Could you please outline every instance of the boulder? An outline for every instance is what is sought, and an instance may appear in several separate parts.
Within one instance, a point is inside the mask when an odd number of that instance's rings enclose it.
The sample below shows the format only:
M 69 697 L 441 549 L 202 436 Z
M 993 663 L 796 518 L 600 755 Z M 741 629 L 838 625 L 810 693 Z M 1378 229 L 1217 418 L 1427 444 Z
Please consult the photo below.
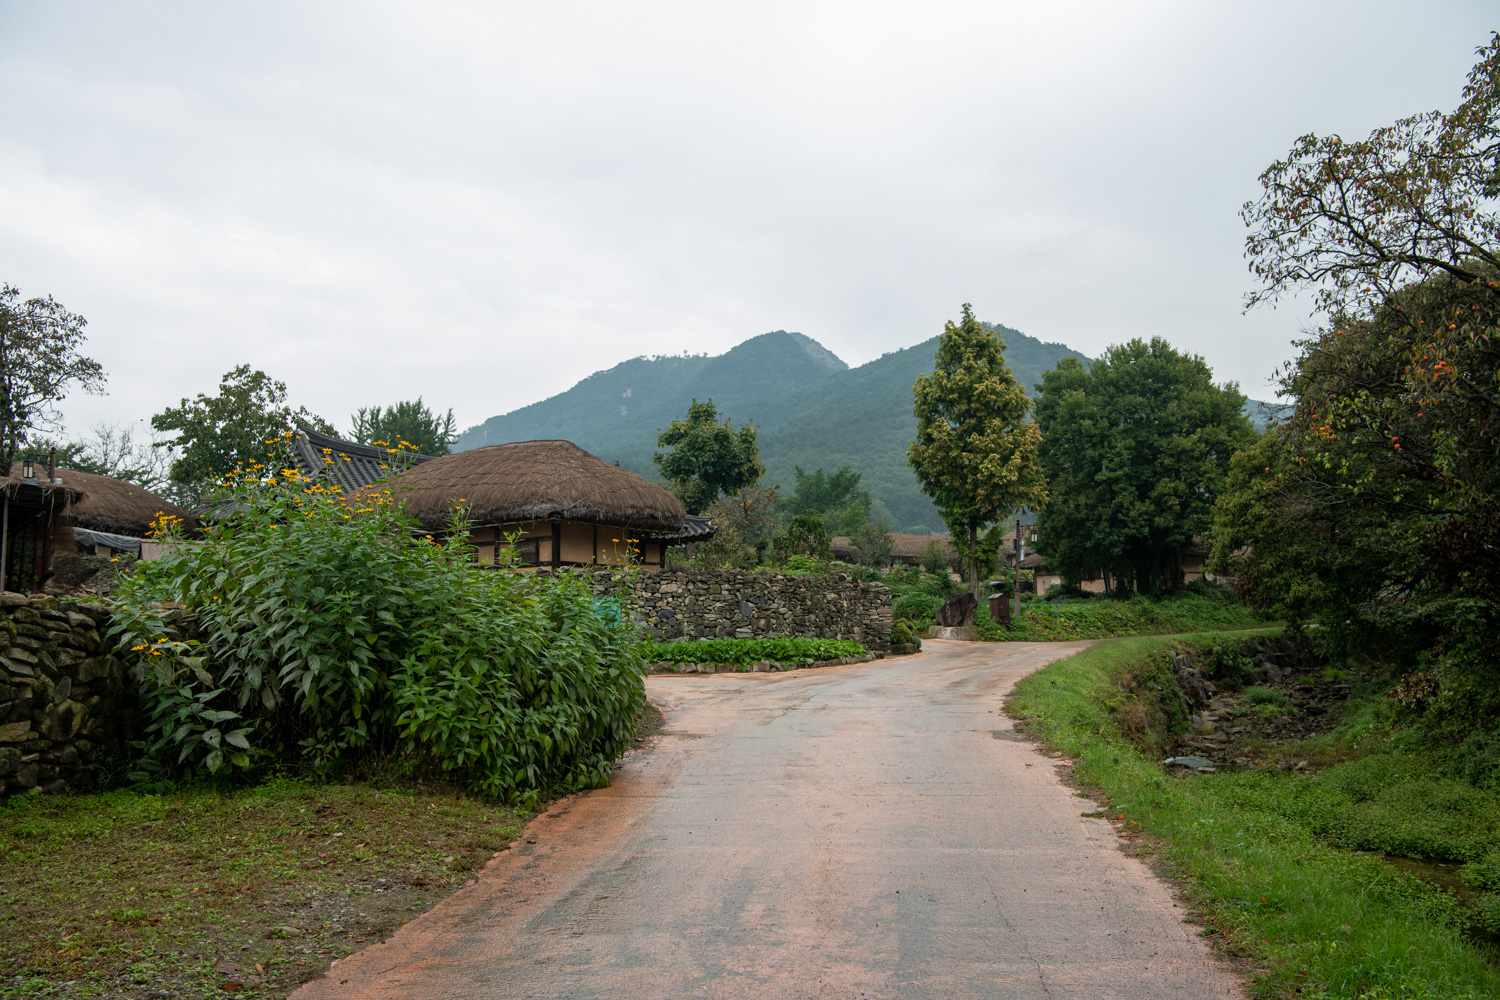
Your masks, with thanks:
M 937 613 L 936 620 L 939 626 L 952 628 L 972 625 L 977 607 L 977 600 L 970 592 L 966 591 L 947 600 Z

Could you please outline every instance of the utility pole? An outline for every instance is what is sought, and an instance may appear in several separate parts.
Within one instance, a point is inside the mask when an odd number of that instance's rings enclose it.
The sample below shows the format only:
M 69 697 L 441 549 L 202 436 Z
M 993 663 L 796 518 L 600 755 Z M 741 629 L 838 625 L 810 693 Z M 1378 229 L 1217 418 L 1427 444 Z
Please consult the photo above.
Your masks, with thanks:
M 1021 521 L 1018 516 L 1015 522 L 1015 534 L 1013 543 L 1015 558 L 1014 608 L 1014 620 L 1019 623 L 1021 612 L 1020 590 L 1019 592 L 1022 554 L 1021 535 Z

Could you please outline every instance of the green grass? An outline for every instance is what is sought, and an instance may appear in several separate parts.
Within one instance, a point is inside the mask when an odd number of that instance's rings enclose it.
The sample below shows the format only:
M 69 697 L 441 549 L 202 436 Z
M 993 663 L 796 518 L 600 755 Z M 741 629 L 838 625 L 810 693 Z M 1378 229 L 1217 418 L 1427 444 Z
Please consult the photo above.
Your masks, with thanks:
M 175 997 L 223 996 L 226 988 L 246 997 L 283 997 L 339 957 L 384 937 L 457 887 L 516 835 L 524 815 L 493 803 L 443 789 L 409 790 L 278 780 L 230 792 L 191 787 L 165 796 L 122 791 L 77 796 L 21 796 L 0 810 L 0 997 L 136 996 L 156 989 Z
M 646 662 L 699 663 L 727 664 L 745 666 L 764 661 L 782 664 L 796 664 L 864 656 L 868 651 L 864 645 L 855 641 L 800 638 L 774 638 L 770 639 L 709 639 L 663 643 L 648 642 L 643 645 Z
M 1053 604 L 1037 601 L 1023 602 L 1021 615 L 1009 630 L 991 620 L 986 603 L 982 603 L 976 615 L 975 625 L 983 639 L 1002 641 L 1052 641 L 1250 629 L 1264 626 L 1268 623 L 1244 604 L 1183 590 L 1177 594 L 1158 600 L 1137 596 L 1125 601 L 1099 598 Z
M 1123 734 L 1119 720 L 1151 718 L 1154 713 L 1125 711 L 1126 702 L 1155 699 L 1149 688 L 1128 683 L 1137 678 L 1162 678 L 1161 667 L 1174 647 L 1211 640 L 1205 636 L 1192 639 L 1129 638 L 1105 643 L 1039 671 L 1018 684 L 1006 706 L 1049 743 L 1077 758 L 1075 777 L 1102 790 L 1125 824 L 1162 840 L 1165 864 L 1202 908 L 1203 931 L 1262 964 L 1254 995 L 1384 1000 L 1390 998 L 1461 999 L 1500 996 L 1500 973 L 1464 935 L 1469 918 L 1454 898 L 1387 864 L 1376 852 L 1476 862 L 1500 845 L 1500 797 L 1433 772 L 1420 758 L 1390 752 L 1375 709 L 1357 710 L 1344 727 L 1314 742 L 1349 759 L 1313 777 L 1276 771 L 1170 777 Z

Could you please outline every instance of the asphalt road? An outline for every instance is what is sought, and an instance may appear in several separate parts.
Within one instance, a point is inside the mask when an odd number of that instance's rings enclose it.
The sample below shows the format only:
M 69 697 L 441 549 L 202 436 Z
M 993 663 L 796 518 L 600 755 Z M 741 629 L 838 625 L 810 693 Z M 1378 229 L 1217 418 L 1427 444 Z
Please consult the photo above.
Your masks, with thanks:
M 1000 700 L 1015 680 L 1085 644 L 929 643 L 922 654 L 867 664 L 781 673 L 651 677 L 647 692 L 669 715 L 666 730 L 620 764 L 612 788 L 565 799 L 540 817 L 471 884 L 384 942 L 342 960 L 295 997 L 468 998 L 1178 998 L 1241 997 L 1240 985 L 1182 919 L 1168 887 L 1123 852 L 1109 823 L 1080 815 L 1095 808 L 1059 782 L 1055 762 L 1015 737 Z

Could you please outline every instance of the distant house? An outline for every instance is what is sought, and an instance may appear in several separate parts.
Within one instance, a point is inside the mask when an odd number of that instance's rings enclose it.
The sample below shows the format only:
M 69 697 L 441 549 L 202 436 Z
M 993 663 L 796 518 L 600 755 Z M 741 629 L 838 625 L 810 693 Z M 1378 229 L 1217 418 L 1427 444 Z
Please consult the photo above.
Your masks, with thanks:
M 891 564 L 919 565 L 930 546 L 936 543 L 951 566 L 957 563 L 958 555 L 949 535 L 937 535 L 890 533 L 893 544 Z M 830 547 L 834 558 L 845 562 L 854 560 L 851 537 L 847 536 L 835 536 L 830 541 Z
M 198 526 L 195 515 L 132 483 L 101 475 L 69 469 L 54 469 L 50 479 L 44 466 L 35 465 L 28 480 L 24 462 L 15 462 L 6 478 L 0 480 L 0 492 L 3 496 L 4 589 L 41 590 L 52 578 L 60 557 L 71 551 L 108 557 L 127 551 L 150 559 L 152 542 L 145 538 L 155 517 L 164 513 L 181 519 L 190 531 Z
M 1037 542 L 1037 530 L 1034 522 L 1029 526 L 1022 524 L 1023 556 L 1020 569 L 1032 571 L 1035 594 L 1043 594 L 1052 586 L 1063 583 L 1064 579 L 1060 572 L 1048 567 L 1045 556 L 1030 549 Z M 1195 538 L 1192 548 L 1183 553 L 1181 565 L 1184 583 L 1213 578 L 1206 570 L 1206 563 L 1209 553 L 1208 539 Z M 1000 562 L 1004 568 L 1013 571 L 1015 567 L 1014 528 L 1003 537 Z M 1102 574 L 1077 582 L 1081 590 L 1101 595 L 1106 589 L 1106 582 Z
M 659 571 L 669 547 L 712 538 L 716 531 L 709 518 L 686 515 L 679 501 L 667 490 L 601 459 L 570 442 L 558 440 L 529 441 L 483 447 L 436 458 L 416 456 L 404 471 L 388 450 L 334 439 L 304 427 L 295 436 L 293 457 L 304 474 L 332 479 L 347 493 L 391 477 L 390 487 L 409 513 L 434 534 L 446 531 L 455 505 L 465 506 L 470 524 L 470 541 L 481 564 L 497 563 L 508 535 L 516 535 L 515 551 L 523 565 L 544 567 L 624 565 L 632 547 L 641 566 Z

